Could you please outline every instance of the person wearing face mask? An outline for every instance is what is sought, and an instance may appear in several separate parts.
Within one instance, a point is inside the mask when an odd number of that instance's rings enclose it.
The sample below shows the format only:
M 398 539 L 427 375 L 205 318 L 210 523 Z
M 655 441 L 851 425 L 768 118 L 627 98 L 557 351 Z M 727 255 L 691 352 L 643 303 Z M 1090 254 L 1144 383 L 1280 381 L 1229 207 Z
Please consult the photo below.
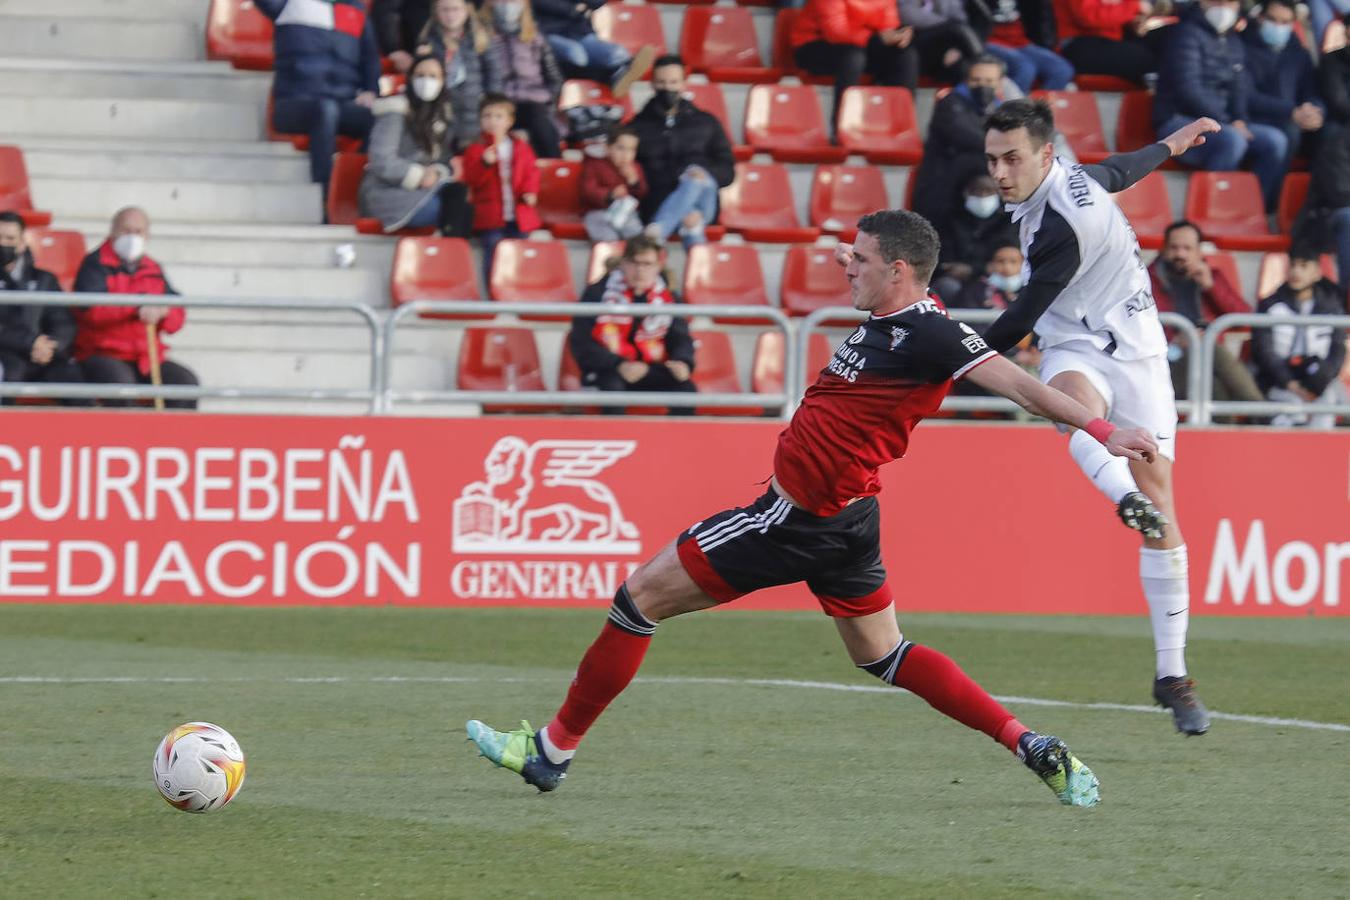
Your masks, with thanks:
M 996 246 L 981 276 L 967 281 L 954 301 L 948 305 L 953 308 L 1004 310 L 1013 304 L 1025 282 L 1024 257 L 1015 238 L 1008 242 L 1002 242 Z M 977 330 L 982 330 L 984 326 L 975 326 Z
M 651 76 L 654 97 L 640 110 L 630 124 L 638 139 L 637 159 L 647 179 L 648 191 L 639 208 L 641 218 L 648 223 L 646 234 L 662 242 L 677 232 L 687 247 L 706 241 L 706 226 L 716 221 L 719 188 L 729 186 L 735 177 L 735 162 L 729 140 L 717 118 L 684 99 L 685 69 L 681 57 L 670 55 L 656 59 Z
M 458 149 L 462 151 L 478 139 L 480 128 L 477 112 L 486 86 L 492 79 L 486 57 L 490 36 L 466 0 L 436 0 L 431 9 L 431 17 L 415 38 L 416 56 L 433 56 L 441 60 L 445 73 L 446 90 L 454 115 L 454 132 Z M 407 67 L 413 66 L 411 55 Z
M 955 303 L 965 284 L 981 277 L 996 247 L 1017 242 L 1017 232 L 997 195 L 997 185 L 988 174 L 978 174 L 963 184 L 961 206 L 933 223 L 940 236 L 939 266 L 932 282 L 933 289 L 946 304 Z
M 69 357 L 76 330 L 74 318 L 66 307 L 11 304 L 0 305 L 0 373 L 6 382 L 78 383 L 84 381 L 80 368 Z M 21 216 L 12 211 L 0 212 L 0 291 L 62 292 L 56 275 L 36 267 L 32 253 L 27 249 L 25 223 Z M 64 405 L 89 405 L 85 400 L 62 400 Z M 13 404 L 13 398 L 2 398 L 0 404 Z
M 437 56 L 417 57 L 405 90 L 406 96 L 384 97 L 375 104 L 376 123 L 371 136 L 369 162 L 358 194 L 362 214 L 380 219 L 387 234 L 405 228 L 436 227 L 443 236 L 467 238 L 471 233 L 473 213 L 458 161 L 454 157 L 454 114 L 445 85 L 445 71 Z
M 151 384 L 151 354 L 149 340 L 153 331 L 163 385 L 195 385 L 199 383 L 192 370 L 167 358 L 168 348 L 161 336 L 179 331 L 186 320 L 184 308 L 155 303 L 136 305 L 105 305 L 77 308 L 74 357 L 80 364 L 87 383 L 125 384 Z M 146 254 L 150 224 L 144 211 L 134 206 L 119 210 L 113 218 L 109 237 L 84 259 L 76 276 L 75 291 L 85 293 L 177 296 L 157 262 Z M 173 408 L 196 409 L 196 400 L 167 400 L 164 405 Z M 104 398 L 99 404 L 106 406 L 126 406 L 131 401 Z
M 556 158 L 561 156 L 561 140 L 554 113 L 563 78 L 554 53 L 538 29 L 528 0 L 485 0 L 480 11 L 481 20 L 491 39 L 484 55 L 488 73 L 487 93 L 500 93 L 514 102 L 516 127 L 526 133 L 536 158 Z
M 1249 104 L 1251 121 L 1272 126 L 1283 131 L 1288 141 L 1290 158 L 1297 156 L 1311 158 L 1316 154 L 1317 140 L 1326 117 L 1318 86 L 1316 68 L 1308 51 L 1293 34 L 1296 12 L 1294 0 L 1265 0 L 1260 17 L 1251 18 L 1242 34 L 1247 71 L 1251 84 Z
M 933 222 L 945 220 L 959 207 L 958 193 L 971 177 L 985 171 L 983 122 L 986 116 L 1003 101 L 1004 63 L 994 56 L 982 55 L 972 62 L 962 83 L 936 104 L 928 128 L 923 158 L 916 172 L 910 173 L 915 182 L 912 209 Z
M 1152 110 L 1154 127 L 1160 139 L 1198 117 L 1212 118 L 1221 124 L 1221 131 L 1179 157 L 1180 162 L 1196 168 L 1214 171 L 1238 170 L 1244 161 L 1249 162 L 1261 185 L 1266 210 L 1274 210 L 1289 158 L 1289 140 L 1283 129 L 1251 120 L 1251 84 L 1246 68 L 1245 42 L 1232 31 L 1238 19 L 1238 0 L 1200 0 L 1175 29 L 1162 63 Z

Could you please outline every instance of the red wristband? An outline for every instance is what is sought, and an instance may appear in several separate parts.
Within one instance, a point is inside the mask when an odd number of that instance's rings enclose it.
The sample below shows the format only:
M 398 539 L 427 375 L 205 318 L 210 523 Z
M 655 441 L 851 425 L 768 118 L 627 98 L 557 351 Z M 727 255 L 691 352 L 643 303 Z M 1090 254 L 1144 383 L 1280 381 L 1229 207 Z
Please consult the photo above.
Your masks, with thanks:
M 1116 430 L 1116 426 L 1101 418 L 1096 418 L 1085 425 L 1083 430 L 1100 443 L 1105 444 L 1110 435 Z

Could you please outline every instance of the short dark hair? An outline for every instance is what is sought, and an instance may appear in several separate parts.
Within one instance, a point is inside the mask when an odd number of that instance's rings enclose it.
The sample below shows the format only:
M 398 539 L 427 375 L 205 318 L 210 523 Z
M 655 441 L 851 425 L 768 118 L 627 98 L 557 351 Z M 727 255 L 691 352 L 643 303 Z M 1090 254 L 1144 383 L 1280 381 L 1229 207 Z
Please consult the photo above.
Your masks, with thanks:
M 995 131 L 1006 133 L 1022 128 L 1026 129 L 1033 146 L 1037 147 L 1053 141 L 1055 129 L 1053 113 L 1049 104 L 1042 100 L 1024 99 L 1009 100 L 1001 104 L 985 119 L 985 131 Z
M 677 54 L 665 54 L 656 58 L 650 70 L 654 73 L 656 69 L 673 65 L 679 65 L 683 70 L 686 66 L 682 57 Z
M 1280 6 L 1284 7 L 1297 16 L 1297 9 L 1295 0 L 1265 0 L 1262 4 L 1262 13 L 1266 11 L 1272 6 Z
M 615 144 L 619 138 L 626 137 L 632 137 L 640 140 L 638 131 L 630 125 L 618 125 L 611 129 L 607 136 L 607 144 Z
M 1206 238 L 1198 225 L 1191 221 L 1186 219 L 1181 219 L 1171 223 L 1165 230 L 1163 235 L 1164 243 L 1166 243 L 1174 232 L 1183 229 L 1191 229 L 1195 232 L 1198 242 L 1203 242 Z
M 930 280 L 938 262 L 940 243 L 936 230 L 923 216 L 907 210 L 893 209 L 873 212 L 858 219 L 857 227 L 860 232 L 871 235 L 877 240 L 883 260 L 888 264 L 902 259 L 914 270 L 917 281 L 925 284 Z
M 663 244 L 655 238 L 644 234 L 640 234 L 626 240 L 621 258 L 627 260 L 635 260 L 639 254 L 646 252 L 656 253 L 659 259 L 664 250 Z
M 514 115 L 516 108 L 515 102 L 510 98 L 504 94 L 497 92 L 488 92 L 483 94 L 478 107 L 480 113 L 484 110 L 492 106 L 505 106 L 509 108 Z
M 1314 243 L 1303 240 L 1299 240 L 1292 245 L 1288 255 L 1290 263 L 1296 260 L 1312 261 L 1321 264 L 1321 254 L 1318 247 Z
M 14 211 L 6 211 L 0 212 L 0 223 L 6 223 L 18 225 L 21 234 L 26 230 L 26 225 L 21 215 Z
M 1001 73 L 1006 74 L 1007 66 L 1003 60 L 993 54 L 986 52 L 982 52 L 967 62 L 964 74 L 968 74 L 970 69 L 978 65 L 990 65 L 998 67 Z

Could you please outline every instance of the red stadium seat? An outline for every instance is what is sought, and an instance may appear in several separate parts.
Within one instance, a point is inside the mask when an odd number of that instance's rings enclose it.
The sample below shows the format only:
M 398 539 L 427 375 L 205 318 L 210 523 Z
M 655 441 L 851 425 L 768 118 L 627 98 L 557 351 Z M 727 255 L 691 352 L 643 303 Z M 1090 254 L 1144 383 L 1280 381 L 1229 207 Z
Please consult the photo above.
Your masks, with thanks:
M 1080 74 L 1073 79 L 1080 91 L 1089 95 L 1094 92 L 1114 93 L 1119 92 L 1133 92 L 1138 90 L 1138 85 L 1124 79 L 1108 75 Z
M 708 82 L 686 82 L 682 96 L 697 107 L 717 118 L 729 140 L 733 140 L 736 132 L 732 129 L 723 92 L 719 84 Z M 739 161 L 749 160 L 755 152 L 753 147 L 733 144 L 733 155 Z
M 748 241 L 795 243 L 815 241 L 820 229 L 801 226 L 795 211 L 795 206 L 786 168 L 777 164 L 765 165 L 738 163 L 736 169 L 736 178 L 732 184 L 721 191 L 721 224 L 730 230 L 742 233 Z
M 482 299 L 477 279 L 477 269 L 468 242 L 458 238 L 424 237 L 402 237 L 397 242 L 391 269 L 390 288 L 391 303 L 395 306 L 414 300 L 461 301 L 478 301 Z M 465 319 L 490 319 L 492 314 L 450 314 L 439 317 Z
M 1249 172 L 1220 172 L 1196 171 L 1190 176 L 1183 217 L 1197 224 L 1207 238 L 1222 248 L 1232 250 L 1282 250 L 1288 247 L 1288 237 L 1269 234 L 1259 182 L 1254 174 Z
M 588 285 L 594 284 L 610 272 L 609 260 L 617 262 L 622 254 L 625 242 L 621 240 L 597 242 L 592 246 L 587 271 L 586 281 Z
M 87 251 L 86 243 L 83 234 L 77 231 L 49 229 L 42 226 L 26 230 L 27 242 L 33 254 L 35 267 L 52 272 L 57 278 L 63 290 L 68 291 L 72 290 L 78 270 Z
M 335 155 L 326 204 L 328 224 L 353 225 L 359 232 L 369 234 L 383 234 L 383 226 L 378 219 L 360 216 L 358 200 L 359 187 L 364 174 L 368 158 L 366 154 L 340 152 Z
M 1118 152 L 1126 152 L 1138 149 L 1156 141 L 1157 137 L 1152 122 L 1152 95 L 1146 91 L 1132 90 L 1122 94 L 1116 126 L 1115 146 Z
M 18 147 L 0 145 L 0 210 L 8 210 L 16 212 L 23 217 L 26 227 L 46 225 L 51 222 L 51 213 L 35 210 L 31 195 L 28 173 L 22 151 Z
M 1162 246 L 1164 233 L 1169 224 L 1174 220 L 1164 174 L 1155 171 L 1150 173 L 1134 185 L 1115 195 L 1114 199 L 1136 232 L 1141 247 L 1155 249 Z
M 711 80 L 745 83 L 774 82 L 780 77 L 778 71 L 763 64 L 751 13 L 741 7 L 724 7 L 690 6 L 685 12 L 680 41 L 680 53 L 690 71 L 706 73 Z
M 842 162 L 849 153 L 847 148 L 832 145 L 815 88 L 808 85 L 758 84 L 750 89 L 747 99 L 744 122 L 746 142 L 758 152 L 767 152 L 780 162 Z
M 663 53 L 667 45 L 660 13 L 654 6 L 611 2 L 594 11 L 591 18 L 592 27 L 600 38 L 622 46 L 634 55 L 641 47 L 649 45 L 657 47 Z
M 863 154 L 871 164 L 915 165 L 922 159 L 923 147 L 912 96 L 907 89 L 900 87 L 876 87 L 854 86 L 845 91 L 841 100 L 837 130 L 839 143 L 851 152 Z
M 1312 174 L 1305 172 L 1288 172 L 1284 178 L 1277 206 L 1277 227 L 1281 234 L 1291 235 L 1294 221 L 1303 206 L 1307 196 Z
M 585 79 L 568 79 L 561 87 L 557 105 L 558 110 L 562 110 L 575 106 L 602 105 L 612 106 L 617 105 L 623 107 L 625 119 L 630 118 L 634 113 L 630 98 L 617 99 L 613 96 L 610 87 L 599 82 Z
M 684 301 L 692 305 L 772 305 L 767 293 L 758 251 L 751 245 L 718 244 L 699 244 L 690 248 L 684 274 L 683 293 Z M 719 317 L 713 320 L 721 323 L 744 324 L 753 321 L 763 321 Z
M 784 262 L 781 284 L 781 307 L 789 316 L 805 316 L 820 308 L 837 307 L 845 309 L 852 308 L 850 287 L 842 268 L 834 259 L 833 248 L 806 246 L 796 246 L 789 249 Z
M 457 385 L 460 390 L 537 392 L 546 390 L 538 350 L 533 331 L 524 327 L 468 327 L 464 331 L 460 348 L 457 372 Z M 555 411 L 545 407 L 494 405 L 484 404 L 483 413 L 507 413 Z
M 1045 99 L 1053 110 L 1056 126 L 1080 160 L 1086 163 L 1098 162 L 1110 155 L 1107 145 L 1095 97 L 1091 93 L 1067 91 L 1037 91 L 1032 96 Z
M 838 234 L 842 240 L 852 241 L 856 233 L 856 222 L 860 217 L 877 209 L 889 207 L 889 200 L 883 175 L 880 169 L 872 166 L 823 165 L 817 168 L 812 183 L 809 207 L 811 224 L 828 233 Z
M 761 334 L 756 343 L 751 375 L 751 391 L 757 393 L 778 393 L 784 391 L 784 334 L 778 331 L 769 331 Z M 818 331 L 811 334 L 808 351 L 806 383 L 811 383 L 819 371 L 827 365 L 833 349 L 827 335 Z
M 538 210 L 545 226 L 558 238 L 583 239 L 586 233 L 582 220 L 579 193 L 580 162 L 566 159 L 541 159 L 536 162 L 542 179 L 538 199 Z
M 697 331 L 692 333 L 695 346 L 695 367 L 692 379 L 701 393 L 742 393 L 743 391 L 730 338 L 725 332 Z M 704 415 L 718 415 L 739 416 L 756 415 L 759 411 L 751 407 L 697 407 L 697 413 Z
M 268 71 L 273 68 L 273 22 L 259 10 L 251 0 L 212 0 L 209 13 L 206 34 L 207 59 L 229 61 L 235 68 Z
M 536 241 L 524 239 L 506 239 L 497 246 L 489 282 L 489 294 L 493 300 L 507 302 L 573 302 L 578 299 L 566 244 L 561 241 Z M 529 315 L 521 318 L 565 321 L 569 316 L 545 316 Z
M 1256 297 L 1258 302 L 1273 294 L 1285 281 L 1289 264 L 1289 254 L 1271 252 L 1263 255 L 1259 270 Z M 1331 254 L 1323 254 L 1320 258 L 1322 272 L 1325 277 L 1338 282 L 1336 260 Z

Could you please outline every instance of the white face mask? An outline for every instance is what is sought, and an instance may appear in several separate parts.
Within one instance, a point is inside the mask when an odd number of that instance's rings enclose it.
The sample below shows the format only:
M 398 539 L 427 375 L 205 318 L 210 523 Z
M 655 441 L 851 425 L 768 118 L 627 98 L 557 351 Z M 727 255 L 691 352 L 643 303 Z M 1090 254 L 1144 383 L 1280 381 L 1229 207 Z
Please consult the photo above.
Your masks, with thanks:
M 1013 275 L 1004 275 L 996 273 L 989 275 L 989 281 L 993 286 L 1009 294 L 1015 293 L 1020 290 L 1023 285 L 1023 277 L 1020 272 Z
M 440 97 L 444 87 L 442 80 L 431 76 L 423 76 L 412 79 L 412 85 L 415 95 L 424 102 L 431 102 Z
M 965 208 L 973 215 L 982 219 L 988 218 L 996 212 L 999 204 L 997 194 L 983 196 L 966 196 L 965 201 Z
M 146 248 L 146 238 L 140 234 L 122 234 L 113 241 L 113 248 L 116 254 L 125 262 L 131 263 L 137 261 L 144 255 Z
M 1204 11 L 1205 18 L 1218 33 L 1222 34 L 1228 31 L 1236 24 L 1238 17 L 1238 11 L 1228 6 L 1209 6 Z

